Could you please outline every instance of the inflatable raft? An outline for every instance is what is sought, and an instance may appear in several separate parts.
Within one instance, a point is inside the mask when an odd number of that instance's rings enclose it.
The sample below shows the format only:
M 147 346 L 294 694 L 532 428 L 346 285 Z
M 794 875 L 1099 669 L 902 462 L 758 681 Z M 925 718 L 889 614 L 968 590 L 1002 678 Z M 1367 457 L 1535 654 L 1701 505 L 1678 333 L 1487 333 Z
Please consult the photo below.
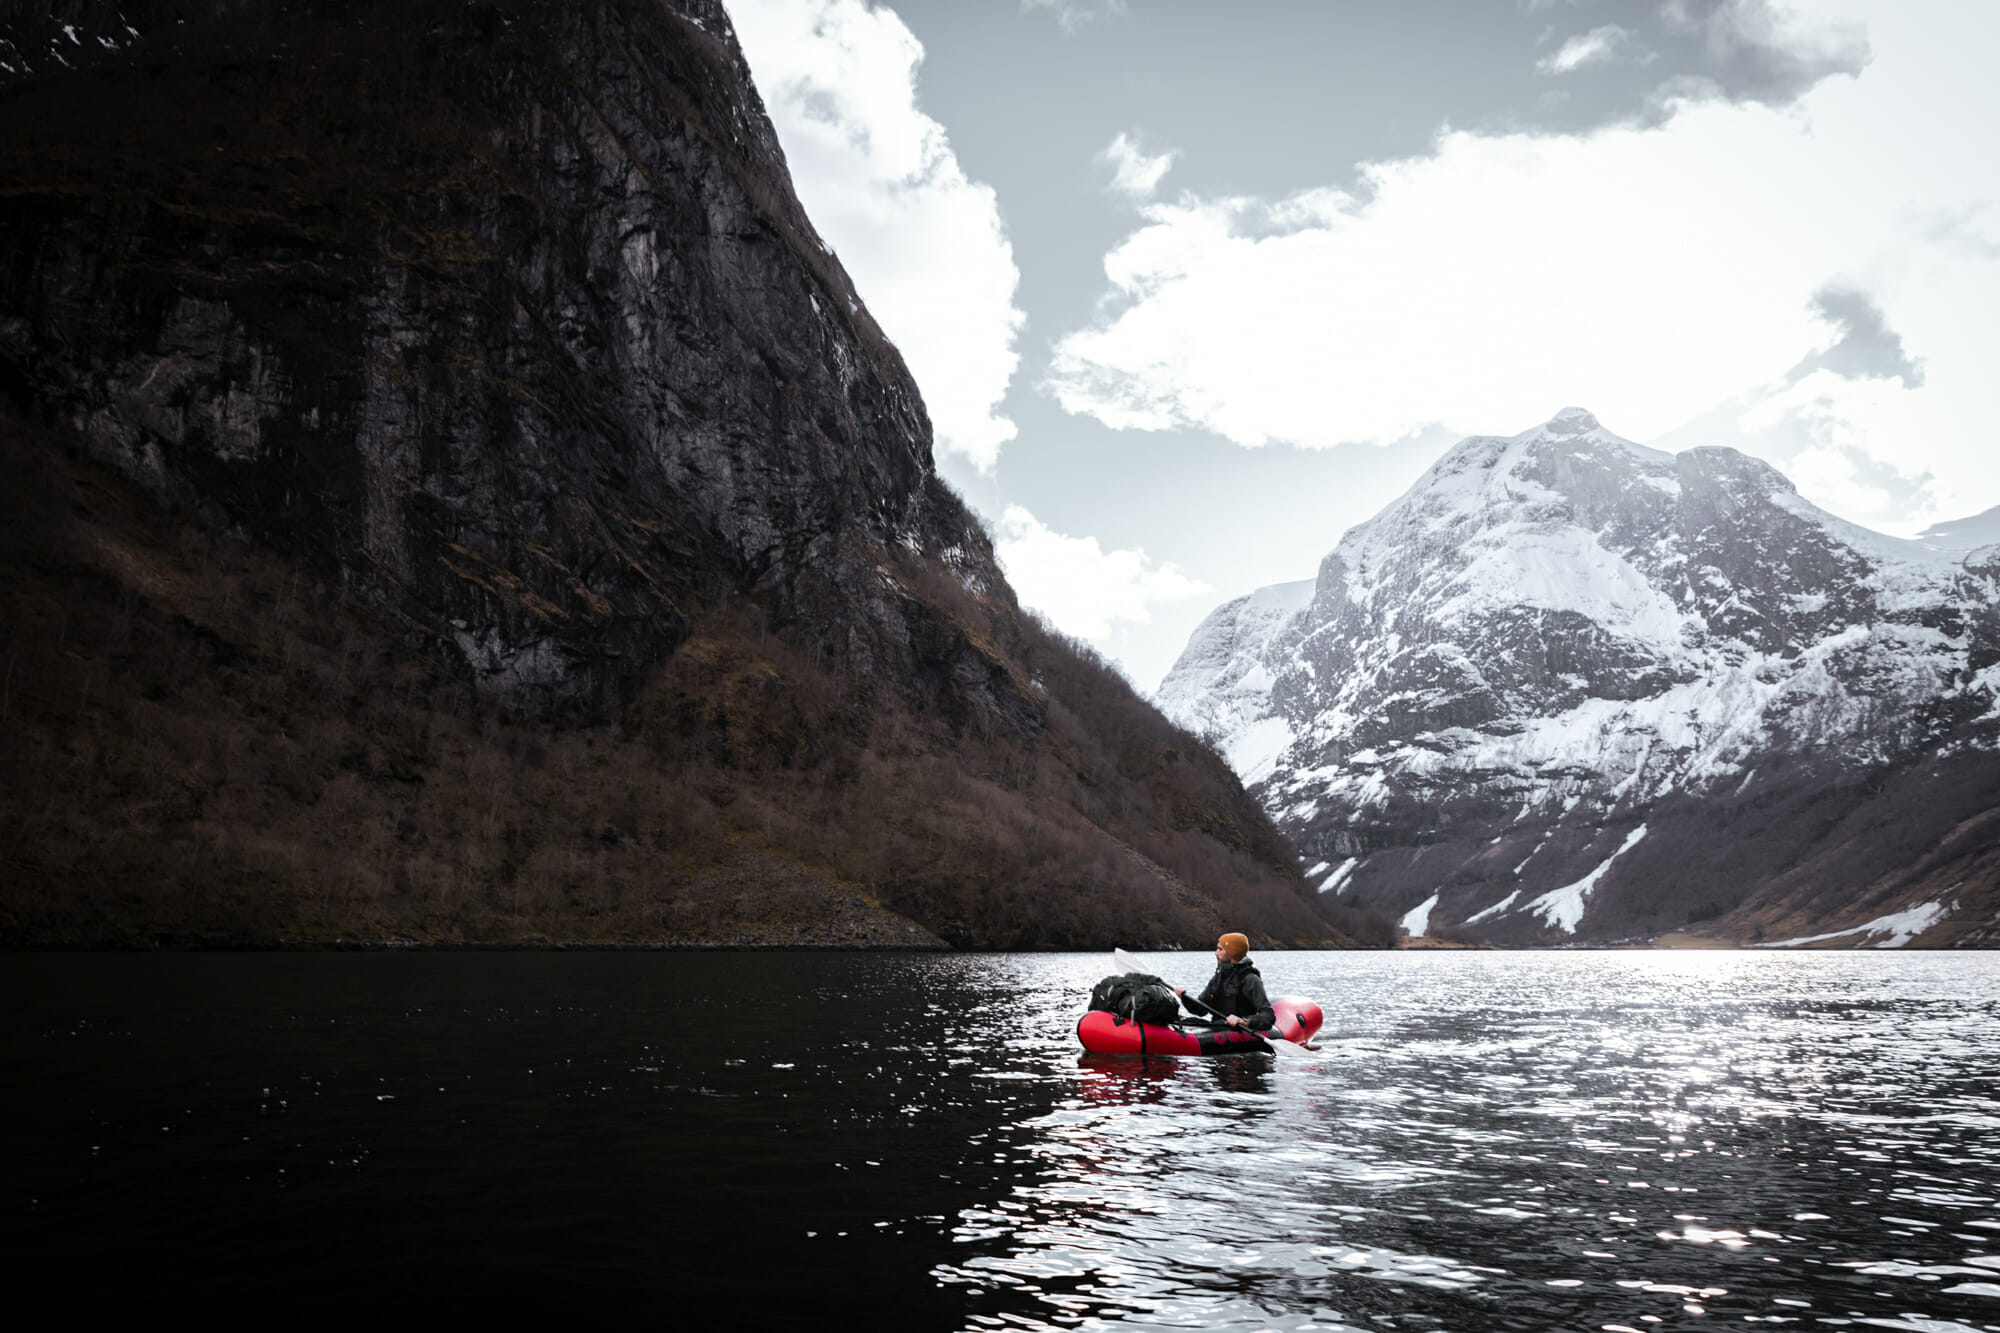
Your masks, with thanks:
M 1101 1010 L 1086 1012 L 1077 1024 L 1077 1037 L 1088 1052 L 1113 1055 L 1202 1056 L 1269 1051 L 1265 1038 L 1290 1040 L 1304 1045 L 1322 1026 L 1323 1014 L 1316 1002 L 1295 997 L 1282 997 L 1271 1002 L 1276 1021 L 1268 1035 L 1244 1029 L 1223 1027 L 1209 1028 L 1192 1023 L 1167 1025 L 1143 1023 Z

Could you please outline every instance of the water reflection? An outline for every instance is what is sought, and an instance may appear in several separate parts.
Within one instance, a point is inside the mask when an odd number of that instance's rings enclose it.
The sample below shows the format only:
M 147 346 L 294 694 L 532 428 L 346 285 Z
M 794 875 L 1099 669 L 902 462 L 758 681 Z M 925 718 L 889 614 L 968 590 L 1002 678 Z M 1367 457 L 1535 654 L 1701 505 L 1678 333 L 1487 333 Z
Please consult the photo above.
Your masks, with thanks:
M 1080 1095 L 1087 1102 L 1113 1106 L 1162 1102 L 1168 1094 L 1167 1083 L 1188 1069 L 1188 1062 L 1167 1058 L 1106 1056 L 1087 1052 L 1076 1061 L 1084 1076 L 1079 1082 Z
M 1008 1294 L 1009 1324 L 1264 1327 L 1650 1328 L 1800 1322 L 1928 1329 L 2000 1329 L 2000 1160 L 1995 961 L 1985 957 L 1789 958 L 1599 954 L 1448 957 L 1284 955 L 1285 989 L 1338 997 L 1322 1062 L 1081 1060 L 1074 1093 L 1033 1125 L 1041 1177 L 1009 1190 L 1008 1243 L 934 1270 L 940 1280 Z

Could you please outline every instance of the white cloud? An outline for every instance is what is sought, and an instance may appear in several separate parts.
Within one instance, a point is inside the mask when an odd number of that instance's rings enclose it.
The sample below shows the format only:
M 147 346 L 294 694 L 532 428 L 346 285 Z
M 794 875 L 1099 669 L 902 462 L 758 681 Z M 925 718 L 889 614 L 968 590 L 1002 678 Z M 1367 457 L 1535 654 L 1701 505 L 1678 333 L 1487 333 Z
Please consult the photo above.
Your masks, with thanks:
M 940 448 L 958 453 L 986 471 L 1016 428 L 998 409 L 1019 358 L 1013 345 L 1024 316 L 1013 304 L 1019 275 L 992 188 L 966 178 L 942 127 L 917 106 L 916 75 L 922 46 L 894 13 L 861 0 L 730 0 L 730 15 L 786 153 L 795 187 L 815 226 L 836 251 L 876 319 L 901 351 L 924 396 Z
M 1103 551 L 1095 537 L 1072 537 L 1051 530 L 1020 505 L 1008 505 L 997 526 L 995 550 L 1008 579 L 1024 605 L 1039 612 L 1064 633 L 1100 643 L 1110 637 L 1115 620 L 1146 624 L 1155 605 L 1206 595 L 1213 591 L 1208 584 L 1186 577 L 1174 564 L 1155 565 L 1141 549 Z
M 1177 150 L 1171 150 L 1155 155 L 1147 155 L 1136 141 L 1121 131 L 1098 156 L 1098 161 L 1113 169 L 1112 190 L 1134 199 L 1149 199 L 1178 155 Z
M 2000 265 L 1939 221 L 1976 218 L 2000 192 L 2000 165 L 1981 128 L 2000 120 L 2000 90 L 1975 54 L 2000 45 L 2000 7 L 1971 5 L 1949 19 L 1882 5 L 1868 15 L 1875 60 L 1862 78 L 1821 83 L 1794 112 L 1754 103 L 1686 103 L 1660 129 L 1616 128 L 1581 137 L 1444 133 L 1429 156 L 1367 168 L 1365 198 L 1314 188 L 1280 199 L 1182 196 L 1141 205 L 1142 225 L 1105 257 L 1109 288 L 1095 320 L 1058 340 L 1045 385 L 1065 408 L 1125 429 L 1206 429 L 1243 445 L 1395 441 L 1434 424 L 1459 433 L 1519 430 L 1572 401 L 1591 407 L 1611 428 L 1644 441 L 1730 404 L 1742 444 L 1782 465 L 1814 438 L 1827 443 L 1808 461 L 1825 480 L 1847 466 L 1848 517 L 1908 529 L 1921 515 L 1895 509 L 1897 487 L 1858 480 L 1886 461 L 1923 493 L 1901 488 L 1902 499 L 1953 517 L 2000 501 L 2000 467 L 1982 444 L 1991 431 L 1987 368 L 2000 359 Z M 1865 293 L 1923 370 L 1922 386 L 1785 375 L 1831 338 L 1813 299 L 1833 281 Z
M 1779 57 L 1803 67 L 1832 69 L 1865 64 L 1869 47 L 1863 23 L 1811 12 L 1801 13 L 1775 0 L 1723 0 L 1718 4 L 1689 5 L 1688 0 L 1669 0 L 1660 7 L 1661 19 L 1668 30 L 1700 34 L 1711 59 L 1726 59 L 1748 50 Z
M 1101 4 L 1092 4 L 1084 0 L 1021 0 L 1022 12 L 1043 11 L 1053 12 L 1061 29 L 1069 34 L 1100 18 L 1121 17 L 1126 13 L 1126 0 L 1101 0 Z
M 1644 429 L 1670 426 L 1685 395 L 1702 405 L 1790 367 L 1821 333 L 1806 304 L 1834 265 L 1804 262 L 1790 291 L 1771 273 L 1780 298 L 1716 328 L 1713 312 L 1735 307 L 1752 262 L 1726 214 L 1687 212 L 1680 197 L 1700 150 L 1667 136 L 1627 129 L 1589 140 L 1448 135 L 1432 157 L 1370 168 L 1371 200 L 1324 188 L 1276 200 L 1183 197 L 1143 207 L 1146 223 L 1105 258 L 1114 301 L 1098 323 L 1059 340 L 1049 379 L 1063 405 L 1122 428 L 1206 427 L 1244 446 L 1279 441 L 1310 446 L 1404 438 L 1437 421 L 1457 429 L 1537 420 L 1562 402 L 1581 401 Z M 1744 199 L 1746 214 L 1771 207 Z
M 1927 468 L 1924 448 L 1898 447 L 1911 420 L 1911 404 L 1903 387 L 1878 378 L 1851 379 L 1827 370 L 1816 370 L 1791 383 L 1759 386 L 1694 419 L 1653 442 L 1668 450 L 1719 444 L 1758 454 L 1780 468 L 1807 498 L 1829 511 L 1880 527 L 1912 532 L 1923 525 L 1911 516 L 1938 512 L 1935 478 Z M 2000 487 L 1968 493 L 1966 501 L 1943 506 L 1949 517 L 1963 517 L 1970 509 L 1987 507 L 1974 495 L 2000 493 Z
M 1546 74 L 1563 74 L 1593 65 L 1611 63 L 1634 44 L 1634 34 L 1615 24 L 1607 24 L 1570 37 L 1557 51 L 1537 62 L 1537 71 Z

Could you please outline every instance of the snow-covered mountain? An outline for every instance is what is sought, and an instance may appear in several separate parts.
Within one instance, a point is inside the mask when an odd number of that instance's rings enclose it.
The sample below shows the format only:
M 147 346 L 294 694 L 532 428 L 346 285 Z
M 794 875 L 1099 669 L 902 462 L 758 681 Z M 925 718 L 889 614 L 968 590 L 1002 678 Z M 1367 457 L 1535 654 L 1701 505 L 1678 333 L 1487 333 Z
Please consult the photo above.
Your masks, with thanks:
M 1183 726 L 1214 738 L 1332 891 L 1431 931 L 1454 928 L 1507 941 L 1649 937 L 1683 929 L 1773 943 L 1855 927 L 1835 942 L 1907 940 L 1918 916 L 1931 941 L 1987 933 L 2000 893 L 2000 548 L 1890 539 L 1816 509 L 1774 468 L 1728 448 L 1662 453 L 1618 437 L 1578 408 L 1512 438 L 1471 437 L 1452 449 L 1405 495 L 1342 539 L 1310 583 L 1276 585 L 1223 605 L 1205 620 L 1159 691 L 1158 703 Z
M 1969 517 L 1935 524 L 1918 534 L 1916 541 L 1937 550 L 1963 552 L 1990 545 L 2000 544 L 2000 505 Z

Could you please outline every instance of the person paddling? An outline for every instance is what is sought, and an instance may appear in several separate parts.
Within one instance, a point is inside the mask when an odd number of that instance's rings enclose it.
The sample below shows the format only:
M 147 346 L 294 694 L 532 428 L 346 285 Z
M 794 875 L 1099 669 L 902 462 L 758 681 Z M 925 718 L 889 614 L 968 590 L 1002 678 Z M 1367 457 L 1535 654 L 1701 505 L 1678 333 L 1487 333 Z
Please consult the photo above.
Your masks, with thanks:
M 1196 1000 L 1189 1000 L 1183 988 L 1175 988 L 1175 994 L 1191 1012 L 1210 1014 L 1232 1027 L 1246 1027 L 1255 1031 L 1268 1031 L 1275 1023 L 1275 1015 L 1256 966 L 1248 960 L 1248 938 L 1240 933 L 1226 933 L 1219 937 L 1215 951 L 1217 966 L 1214 976 Z

